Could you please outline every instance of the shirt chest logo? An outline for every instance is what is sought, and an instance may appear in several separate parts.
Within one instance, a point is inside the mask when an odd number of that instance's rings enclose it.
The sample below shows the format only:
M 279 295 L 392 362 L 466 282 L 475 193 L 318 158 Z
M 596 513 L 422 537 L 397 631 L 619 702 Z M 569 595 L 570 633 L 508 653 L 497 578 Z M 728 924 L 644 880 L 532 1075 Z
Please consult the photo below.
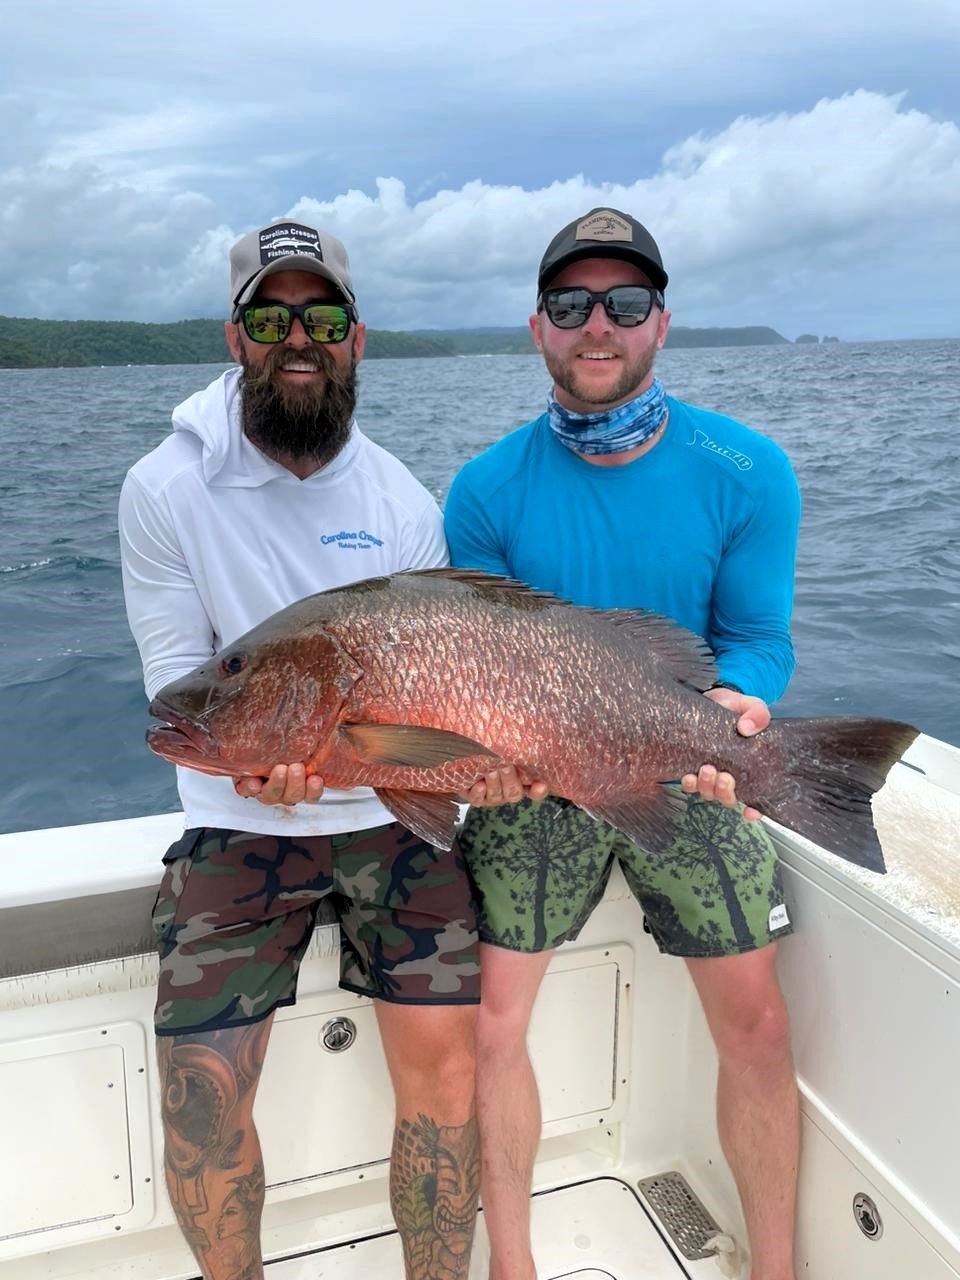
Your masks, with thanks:
M 336 546 L 339 550 L 350 551 L 361 551 L 383 547 L 384 541 L 365 529 L 357 530 L 343 530 L 321 534 L 320 543 L 325 546 Z

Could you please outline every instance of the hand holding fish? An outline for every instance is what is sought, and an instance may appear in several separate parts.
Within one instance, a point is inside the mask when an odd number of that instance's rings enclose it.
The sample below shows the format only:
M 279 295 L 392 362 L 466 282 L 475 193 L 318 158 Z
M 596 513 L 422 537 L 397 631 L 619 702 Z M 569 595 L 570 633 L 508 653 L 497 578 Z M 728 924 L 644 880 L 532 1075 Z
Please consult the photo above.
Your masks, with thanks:
M 474 784 L 462 797 L 465 802 L 475 807 L 494 807 L 505 804 L 516 803 L 525 798 L 537 801 L 544 799 L 549 791 L 548 784 L 541 779 L 533 778 L 524 770 L 508 765 L 487 773 Z
M 275 764 L 267 778 L 245 774 L 234 779 L 234 786 L 238 795 L 249 798 L 256 798 L 261 804 L 291 806 L 304 802 L 315 803 L 321 798 L 324 788 L 323 779 L 317 775 L 306 776 L 303 763 Z
M 743 737 L 750 737 L 764 730 L 771 721 L 770 709 L 761 699 L 726 688 L 715 688 L 706 691 L 706 696 L 738 715 L 737 730 Z M 738 803 L 735 790 L 735 779 L 731 774 L 718 770 L 712 765 L 703 765 L 697 774 L 686 774 L 681 780 L 681 787 L 686 794 L 698 793 L 702 799 L 716 801 L 727 807 L 735 807 Z M 746 807 L 743 812 L 743 818 L 756 821 L 761 815 L 757 809 Z

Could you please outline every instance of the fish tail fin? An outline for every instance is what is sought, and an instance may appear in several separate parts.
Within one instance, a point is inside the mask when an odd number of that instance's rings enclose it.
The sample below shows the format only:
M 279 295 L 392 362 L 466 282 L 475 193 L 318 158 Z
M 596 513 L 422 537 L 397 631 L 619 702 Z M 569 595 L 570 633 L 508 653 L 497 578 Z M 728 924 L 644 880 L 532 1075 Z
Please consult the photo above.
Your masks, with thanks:
M 853 717 L 785 718 L 773 722 L 780 742 L 784 772 L 779 786 L 761 788 L 766 794 L 749 801 L 769 817 L 854 864 L 879 872 L 887 870 L 872 818 L 871 796 L 884 785 L 888 773 L 920 732 L 911 725 L 891 720 Z

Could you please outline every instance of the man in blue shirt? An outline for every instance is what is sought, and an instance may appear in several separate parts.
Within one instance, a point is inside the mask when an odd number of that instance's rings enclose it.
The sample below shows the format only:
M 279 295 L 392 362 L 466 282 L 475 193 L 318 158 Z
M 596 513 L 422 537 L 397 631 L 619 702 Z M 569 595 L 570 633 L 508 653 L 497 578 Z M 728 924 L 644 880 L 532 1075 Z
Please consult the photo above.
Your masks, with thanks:
M 722 679 L 706 695 L 737 713 L 740 733 L 753 734 L 769 724 L 769 704 L 781 695 L 794 667 L 789 628 L 800 503 L 791 463 L 774 443 L 732 419 L 668 398 L 653 368 L 671 321 L 663 299 L 668 278 L 655 240 L 633 217 L 616 209 L 594 209 L 557 233 L 542 259 L 531 330 L 554 383 L 546 414 L 504 438 L 460 470 L 447 497 L 445 527 L 454 565 L 508 575 L 585 606 L 645 609 L 669 616 L 710 642 Z M 721 1139 L 740 1192 L 751 1244 L 752 1280 L 794 1280 L 792 1253 L 799 1119 L 787 1015 L 775 973 L 775 939 L 790 931 L 775 852 L 753 810 L 738 811 L 734 779 L 707 764 L 680 784 L 690 797 L 681 835 L 685 858 L 648 854 L 615 831 L 507 769 L 476 785 L 461 844 L 481 904 L 482 1000 L 478 1028 L 478 1102 L 483 1158 L 482 1193 L 491 1245 L 491 1280 L 536 1280 L 529 1242 L 529 1192 L 540 1121 L 538 1094 L 525 1046 L 528 1019 L 553 948 L 575 937 L 599 899 L 617 858 L 661 949 L 686 959 L 719 1054 L 718 1121 Z M 519 803 L 506 821 L 496 805 Z

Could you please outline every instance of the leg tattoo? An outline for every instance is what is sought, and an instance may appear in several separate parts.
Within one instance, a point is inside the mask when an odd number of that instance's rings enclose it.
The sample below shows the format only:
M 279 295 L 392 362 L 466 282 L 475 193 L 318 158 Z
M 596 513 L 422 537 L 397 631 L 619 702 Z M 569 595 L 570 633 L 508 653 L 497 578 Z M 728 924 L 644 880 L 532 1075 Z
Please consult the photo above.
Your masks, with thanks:
M 415 1122 L 400 1120 L 395 1131 L 391 1171 L 391 1206 L 402 1239 L 408 1280 L 466 1280 L 479 1196 L 480 1160 L 478 1128 L 474 1117 L 460 1127 L 438 1126 L 433 1119 L 420 1114 Z
M 264 1192 L 264 1176 L 259 1146 L 252 1120 L 252 1108 L 272 1019 L 230 1031 L 205 1033 L 201 1036 L 161 1037 L 157 1044 L 161 1078 L 166 1180 L 171 1202 L 185 1236 L 200 1263 L 207 1280 L 255 1280 L 262 1275 L 259 1234 Z

